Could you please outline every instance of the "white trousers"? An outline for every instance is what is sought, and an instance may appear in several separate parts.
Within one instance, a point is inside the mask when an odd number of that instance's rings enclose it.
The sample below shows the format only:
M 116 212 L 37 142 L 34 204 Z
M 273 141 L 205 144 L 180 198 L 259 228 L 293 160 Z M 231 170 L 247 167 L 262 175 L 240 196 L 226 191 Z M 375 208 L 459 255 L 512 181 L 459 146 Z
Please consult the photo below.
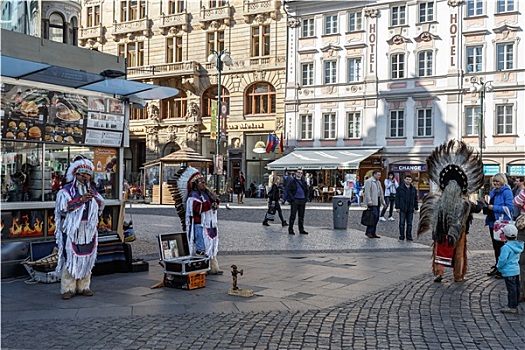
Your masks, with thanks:
M 62 271 L 61 282 L 61 294 L 68 292 L 76 293 L 80 293 L 85 290 L 90 288 L 91 276 L 91 272 L 85 277 L 81 279 L 76 279 L 66 270 L 68 269 L 64 267 Z

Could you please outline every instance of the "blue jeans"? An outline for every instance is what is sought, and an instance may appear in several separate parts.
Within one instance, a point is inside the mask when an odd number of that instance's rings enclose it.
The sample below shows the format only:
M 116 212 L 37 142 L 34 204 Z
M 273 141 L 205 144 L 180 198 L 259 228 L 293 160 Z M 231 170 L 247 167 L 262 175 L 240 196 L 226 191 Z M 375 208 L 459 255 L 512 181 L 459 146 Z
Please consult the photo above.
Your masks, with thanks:
M 369 208 L 371 208 L 374 215 L 374 225 L 370 226 L 367 226 L 366 230 L 366 234 L 370 234 L 374 235 L 376 234 L 376 230 L 377 224 L 379 220 L 379 206 L 372 206 Z
M 400 217 L 399 228 L 400 236 L 399 234 L 399 239 L 405 239 L 405 222 L 406 224 L 406 238 L 409 240 L 413 239 L 412 238 L 412 227 L 413 215 L 413 211 L 407 212 L 400 211 L 399 213 Z
M 360 193 L 354 193 L 354 197 L 351 201 L 350 203 L 353 203 L 357 201 L 359 207 L 360 205 L 361 207 L 361 198 L 359 194 Z
M 517 308 L 518 306 L 518 299 L 520 294 L 520 290 L 519 275 L 514 276 L 504 277 L 505 282 L 508 293 L 508 307 L 511 308 Z
M 205 251 L 205 247 L 203 233 L 204 227 L 199 224 L 195 224 L 193 225 L 194 231 L 194 240 L 196 248 L 196 251 L 200 251 L 204 252 Z

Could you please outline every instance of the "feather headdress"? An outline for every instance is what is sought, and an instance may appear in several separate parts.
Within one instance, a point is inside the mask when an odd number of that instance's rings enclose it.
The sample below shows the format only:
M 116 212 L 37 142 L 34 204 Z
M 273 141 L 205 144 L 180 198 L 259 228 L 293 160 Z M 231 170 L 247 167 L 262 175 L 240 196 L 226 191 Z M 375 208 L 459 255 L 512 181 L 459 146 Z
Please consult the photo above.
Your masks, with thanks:
M 94 166 L 92 162 L 83 155 L 77 155 L 70 164 L 66 172 L 66 182 L 72 182 L 75 178 L 76 173 L 84 173 L 93 176 Z
M 191 191 L 191 187 L 193 182 L 197 179 L 202 177 L 202 174 L 196 169 L 190 166 L 185 167 L 181 167 L 177 173 L 175 174 L 173 178 L 167 181 L 168 188 L 174 200 L 175 204 L 175 208 L 180 219 L 183 230 L 186 231 L 185 217 L 186 213 L 186 203 L 188 196 Z
M 455 245 L 464 229 L 469 212 L 470 206 L 467 196 L 482 187 L 484 178 L 482 161 L 478 153 L 462 141 L 450 140 L 435 149 L 427 159 L 427 168 L 430 179 L 439 186 L 441 192 L 427 195 L 423 200 L 417 234 L 419 236 L 426 233 L 431 232 L 435 241 L 444 242 L 447 237 L 449 242 Z

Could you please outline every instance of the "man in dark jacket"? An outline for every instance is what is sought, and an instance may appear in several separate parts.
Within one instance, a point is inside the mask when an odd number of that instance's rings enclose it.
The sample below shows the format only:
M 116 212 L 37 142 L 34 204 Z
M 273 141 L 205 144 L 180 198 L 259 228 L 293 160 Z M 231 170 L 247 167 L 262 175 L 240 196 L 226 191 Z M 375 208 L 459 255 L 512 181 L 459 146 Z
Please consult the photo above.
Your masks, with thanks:
M 304 221 L 305 207 L 307 199 L 307 185 L 303 177 L 303 170 L 297 170 L 293 179 L 290 180 L 286 188 L 287 190 L 287 199 L 291 204 L 291 211 L 289 221 L 289 234 L 294 235 L 293 227 L 295 220 L 296 215 L 298 212 L 298 225 L 300 234 L 309 234 L 304 229 Z
M 399 186 L 396 193 L 395 202 L 395 208 L 400 216 L 399 227 L 400 233 L 399 240 L 405 240 L 405 222 L 406 224 L 406 237 L 407 241 L 412 241 L 412 224 L 414 212 L 418 210 L 418 205 L 417 190 L 412 185 L 412 177 L 407 174 L 404 179 L 404 183 Z

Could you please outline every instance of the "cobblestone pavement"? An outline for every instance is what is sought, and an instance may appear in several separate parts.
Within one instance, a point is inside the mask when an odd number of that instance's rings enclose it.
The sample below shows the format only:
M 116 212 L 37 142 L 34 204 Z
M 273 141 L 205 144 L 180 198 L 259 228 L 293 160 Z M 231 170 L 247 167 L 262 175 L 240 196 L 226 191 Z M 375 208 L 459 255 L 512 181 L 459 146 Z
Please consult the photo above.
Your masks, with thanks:
M 188 313 L 182 314 L 133 317 L 115 317 L 37 322 L 12 322 L 2 319 L 2 349 L 248 349 L 499 349 L 523 349 L 525 345 L 525 320 L 523 315 L 504 315 L 497 310 L 505 304 L 504 286 L 500 281 L 487 277 L 479 267 L 489 260 L 485 253 L 472 258 L 470 278 L 463 283 L 432 283 L 427 274 L 418 276 L 405 283 L 399 283 L 372 294 L 366 294 L 354 301 L 346 302 L 334 307 L 302 311 L 273 311 L 217 313 Z

